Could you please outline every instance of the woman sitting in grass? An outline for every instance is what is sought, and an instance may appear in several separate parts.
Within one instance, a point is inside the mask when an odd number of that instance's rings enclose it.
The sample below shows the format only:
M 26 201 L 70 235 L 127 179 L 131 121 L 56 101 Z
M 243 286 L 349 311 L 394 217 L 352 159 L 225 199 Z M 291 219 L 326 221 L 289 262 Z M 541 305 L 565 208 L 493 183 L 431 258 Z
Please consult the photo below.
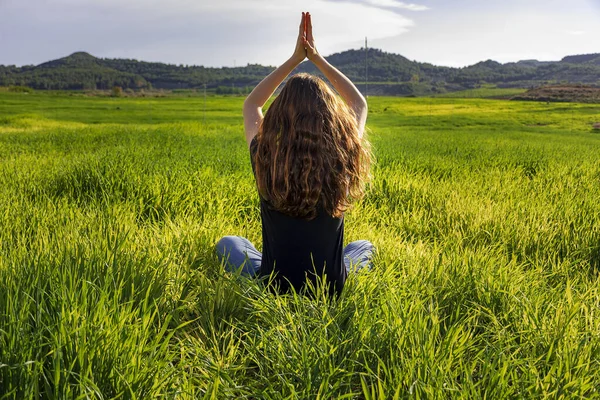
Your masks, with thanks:
M 217 243 L 217 251 L 221 260 L 226 260 L 227 270 L 238 270 L 247 275 L 274 276 L 274 281 L 282 293 L 293 287 L 298 292 L 308 279 L 314 282 L 318 276 L 324 275 L 331 291 L 340 293 L 349 271 L 359 269 L 370 264 L 374 246 L 366 240 L 353 242 L 344 248 L 344 213 L 349 207 L 352 201 L 362 197 L 371 159 L 368 144 L 362 137 L 367 117 L 367 102 L 350 80 L 330 64 L 317 52 L 313 37 L 310 13 L 303 13 L 296 47 L 292 57 L 258 84 L 245 101 L 243 110 L 245 133 L 260 198 L 263 246 L 263 255 L 245 238 L 233 236 L 224 237 Z M 344 100 L 340 100 L 323 80 L 307 74 L 298 74 L 289 79 L 263 118 L 262 108 L 280 84 L 306 57 L 313 62 L 331 83 Z

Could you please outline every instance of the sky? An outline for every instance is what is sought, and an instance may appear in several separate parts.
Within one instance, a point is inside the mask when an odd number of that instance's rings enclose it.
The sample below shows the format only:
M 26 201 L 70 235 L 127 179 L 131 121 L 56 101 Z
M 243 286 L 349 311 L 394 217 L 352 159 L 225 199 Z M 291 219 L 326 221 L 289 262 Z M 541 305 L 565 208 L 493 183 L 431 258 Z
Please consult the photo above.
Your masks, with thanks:
M 280 65 L 293 53 L 302 10 L 311 12 L 317 49 L 324 55 L 362 47 L 367 36 L 369 47 L 403 55 L 409 59 L 433 64 L 459 67 L 490 59 L 505 63 L 524 59 L 559 60 L 566 55 L 600 53 L 600 0 L 397 0 L 21 0 L 0 0 L 0 65 L 35 65 L 83 50 L 97 57 L 124 58 L 189 65 L 219 66 L 243 66 L 249 64 Z

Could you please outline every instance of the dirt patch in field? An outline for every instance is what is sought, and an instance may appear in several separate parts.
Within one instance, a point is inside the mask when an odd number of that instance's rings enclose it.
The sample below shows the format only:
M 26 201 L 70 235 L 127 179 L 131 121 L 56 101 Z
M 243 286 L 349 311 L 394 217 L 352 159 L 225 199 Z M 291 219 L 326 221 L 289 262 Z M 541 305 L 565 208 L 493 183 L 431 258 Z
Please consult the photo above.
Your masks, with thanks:
M 512 100 L 538 101 L 553 102 L 567 102 L 590 103 L 600 103 L 600 88 L 596 87 L 581 85 L 557 85 L 555 86 L 545 86 L 533 89 L 512 98 Z

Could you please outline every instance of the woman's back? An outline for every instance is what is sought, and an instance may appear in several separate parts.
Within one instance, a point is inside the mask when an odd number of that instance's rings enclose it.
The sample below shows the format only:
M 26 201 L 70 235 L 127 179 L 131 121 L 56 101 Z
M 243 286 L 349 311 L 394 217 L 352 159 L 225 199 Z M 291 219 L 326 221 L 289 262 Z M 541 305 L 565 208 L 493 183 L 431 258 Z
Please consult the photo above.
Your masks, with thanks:
M 281 291 L 288 291 L 291 285 L 298 292 L 304 285 L 307 278 L 313 281 L 318 277 L 324 276 L 329 284 L 332 291 L 340 292 L 343 287 L 347 274 L 343 259 L 344 227 L 344 217 L 332 217 L 324 208 L 318 206 L 316 217 L 312 219 L 298 218 L 287 215 L 277 210 L 265 199 L 261 195 L 260 200 L 260 207 L 262 226 L 263 249 L 260 276 L 268 276 L 275 272 L 275 280 Z M 256 150 L 256 139 L 254 139 L 250 148 L 252 161 Z

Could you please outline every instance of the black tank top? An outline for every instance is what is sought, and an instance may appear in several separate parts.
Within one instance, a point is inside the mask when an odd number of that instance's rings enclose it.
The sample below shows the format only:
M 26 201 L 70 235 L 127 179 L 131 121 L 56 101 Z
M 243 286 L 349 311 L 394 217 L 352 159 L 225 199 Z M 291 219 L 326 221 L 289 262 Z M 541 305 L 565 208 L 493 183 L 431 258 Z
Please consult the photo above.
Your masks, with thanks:
M 275 210 L 266 199 L 259 195 L 261 213 L 263 246 L 260 276 L 269 276 L 274 271 L 275 281 L 281 292 L 287 292 L 292 286 L 297 292 L 303 288 L 307 279 L 315 282 L 317 277 L 325 276 L 331 293 L 340 293 L 346 280 L 347 274 L 343 260 L 344 219 L 333 217 L 320 208 L 316 218 L 309 220 L 292 217 Z M 250 150 L 252 167 L 255 172 L 254 158 L 257 148 L 256 137 L 251 142 Z

